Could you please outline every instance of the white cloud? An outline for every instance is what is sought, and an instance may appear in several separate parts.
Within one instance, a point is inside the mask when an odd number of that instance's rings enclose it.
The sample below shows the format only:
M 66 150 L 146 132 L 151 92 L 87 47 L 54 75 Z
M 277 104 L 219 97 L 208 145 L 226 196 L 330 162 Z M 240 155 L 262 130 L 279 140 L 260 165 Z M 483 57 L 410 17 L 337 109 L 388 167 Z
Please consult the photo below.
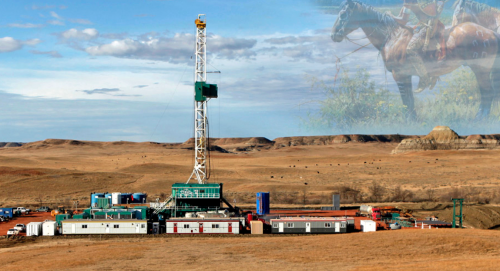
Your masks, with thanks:
M 50 14 L 51 16 L 57 19 L 62 20 L 64 19 L 56 13 L 57 12 L 51 11 Z
M 59 52 L 55 51 L 44 51 L 33 50 L 29 51 L 33 54 L 42 55 L 47 55 L 54 58 L 62 58 L 62 57 Z
M 33 46 L 34 46 L 41 42 L 41 40 L 37 39 L 32 39 L 24 41 L 20 40 L 17 40 L 11 37 L 3 37 L 5 38 L 0 38 L 0 53 L 9 52 L 15 51 L 21 49 L 24 45 Z
M 36 24 L 28 23 L 22 24 L 16 23 L 12 23 L 7 25 L 8 27 L 17 28 L 40 28 L 44 26 L 41 24 Z
M 64 39 L 68 39 L 85 40 L 91 40 L 96 38 L 99 36 L 99 32 L 95 29 L 93 28 L 89 28 L 82 30 L 81 31 L 74 28 L 73 28 L 59 34 L 60 37 Z
M 22 43 L 29 46 L 34 46 L 42 42 L 40 39 L 29 39 L 31 40 L 27 40 Z
M 87 47 L 86 52 L 94 56 L 111 56 L 127 58 L 150 59 L 166 61 L 176 63 L 190 61 L 193 51 L 193 46 L 196 38 L 190 34 L 177 34 L 173 37 L 142 37 L 138 39 L 134 39 L 128 38 L 120 40 L 116 40 L 111 43 Z M 228 59 L 248 58 L 254 56 L 255 52 L 251 50 L 256 45 L 256 40 L 252 39 L 230 38 L 213 35 L 208 37 L 208 41 L 210 44 L 209 51 L 221 58 Z
M 88 25 L 92 24 L 92 22 L 86 19 L 69 19 L 67 20 L 73 23 L 82 24 Z
M 56 6 L 54 5 L 46 5 L 44 6 L 32 5 L 31 9 L 32 8 L 34 10 L 50 9 L 56 8 Z
M 15 51 L 21 49 L 23 45 L 21 41 L 13 39 L 12 37 L 3 37 L 5 38 L 0 38 L 0 52 L 8 52 Z
M 65 24 L 64 22 L 57 20 L 50 20 L 46 22 L 51 25 L 59 25 L 64 26 Z

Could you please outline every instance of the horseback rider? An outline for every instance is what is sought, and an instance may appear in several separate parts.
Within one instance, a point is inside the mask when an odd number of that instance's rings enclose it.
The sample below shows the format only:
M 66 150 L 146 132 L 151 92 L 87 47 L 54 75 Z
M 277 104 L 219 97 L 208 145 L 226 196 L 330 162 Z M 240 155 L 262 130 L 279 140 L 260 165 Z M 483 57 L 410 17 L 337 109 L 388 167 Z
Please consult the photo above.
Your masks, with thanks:
M 430 77 L 422 57 L 422 53 L 427 53 L 430 41 L 439 31 L 440 35 L 444 30 L 444 26 L 439 20 L 440 15 L 444 7 L 444 5 L 448 0 L 441 1 L 435 0 L 405 0 L 399 16 L 392 16 L 398 23 L 404 26 L 409 22 L 411 11 L 415 14 L 419 22 L 414 31 L 413 36 L 408 45 L 406 53 L 407 60 L 411 62 L 417 73 L 420 78 L 418 89 L 414 92 L 418 93 L 428 88 L 433 89 L 437 81 L 438 77 Z

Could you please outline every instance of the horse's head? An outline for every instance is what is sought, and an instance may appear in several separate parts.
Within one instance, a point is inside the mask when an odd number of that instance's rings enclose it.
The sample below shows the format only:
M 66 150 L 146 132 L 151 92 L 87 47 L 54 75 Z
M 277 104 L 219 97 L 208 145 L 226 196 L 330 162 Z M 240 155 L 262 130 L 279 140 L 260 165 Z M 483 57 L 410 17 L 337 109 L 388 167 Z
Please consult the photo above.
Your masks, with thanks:
M 356 18 L 358 14 L 354 12 L 357 8 L 359 4 L 351 0 L 346 0 L 342 5 L 337 19 L 332 29 L 331 37 L 334 42 L 341 42 L 346 36 L 354 31 L 360 27 L 358 23 L 358 19 Z
M 455 3 L 455 10 L 454 12 L 452 26 L 455 26 L 462 23 L 468 22 L 479 23 L 478 20 L 477 16 L 472 12 L 472 10 L 467 7 L 467 0 L 460 0 Z

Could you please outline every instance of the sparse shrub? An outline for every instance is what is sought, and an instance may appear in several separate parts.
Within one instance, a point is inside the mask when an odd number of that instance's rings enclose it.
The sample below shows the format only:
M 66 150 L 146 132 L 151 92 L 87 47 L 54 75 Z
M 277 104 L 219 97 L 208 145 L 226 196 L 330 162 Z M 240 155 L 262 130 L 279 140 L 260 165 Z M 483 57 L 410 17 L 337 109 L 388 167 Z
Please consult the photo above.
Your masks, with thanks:
M 374 202 L 380 202 L 383 198 L 386 192 L 386 188 L 378 184 L 374 181 L 373 181 L 371 186 L 368 187 L 370 195 L 370 200 Z

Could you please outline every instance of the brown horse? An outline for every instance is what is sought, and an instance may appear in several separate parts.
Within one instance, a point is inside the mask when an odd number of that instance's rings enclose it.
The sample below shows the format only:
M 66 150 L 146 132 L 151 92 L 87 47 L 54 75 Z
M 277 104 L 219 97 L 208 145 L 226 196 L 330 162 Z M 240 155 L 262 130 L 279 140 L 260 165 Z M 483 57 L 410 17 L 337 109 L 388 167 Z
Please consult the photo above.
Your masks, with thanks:
M 407 110 L 407 117 L 411 120 L 416 118 L 412 85 L 412 76 L 418 75 L 412 65 L 406 61 L 406 48 L 413 34 L 413 29 L 398 24 L 390 15 L 376 11 L 371 7 L 360 2 L 352 0 L 347 0 L 342 6 L 336 22 L 333 27 L 331 37 L 334 42 L 342 42 L 346 36 L 360 27 L 370 41 L 380 52 L 386 68 L 392 75 L 398 86 L 403 103 Z M 492 101 L 497 97 L 500 90 L 500 61 L 497 57 L 500 47 L 500 37 L 492 31 L 481 26 L 471 23 L 464 23 L 447 30 L 445 34 L 446 47 L 446 59 L 442 61 L 437 61 L 435 52 L 422 53 L 429 74 L 433 76 L 439 76 L 450 73 L 463 65 L 469 66 L 475 74 L 479 84 L 481 97 L 480 108 L 476 117 L 480 118 L 488 116 L 491 109 Z
M 496 32 L 500 34 L 500 10 L 497 9 L 485 4 L 474 1 L 468 0 L 458 0 L 454 5 L 455 9 L 453 19 L 453 26 L 463 23 L 468 22 L 472 22 L 480 25 Z

